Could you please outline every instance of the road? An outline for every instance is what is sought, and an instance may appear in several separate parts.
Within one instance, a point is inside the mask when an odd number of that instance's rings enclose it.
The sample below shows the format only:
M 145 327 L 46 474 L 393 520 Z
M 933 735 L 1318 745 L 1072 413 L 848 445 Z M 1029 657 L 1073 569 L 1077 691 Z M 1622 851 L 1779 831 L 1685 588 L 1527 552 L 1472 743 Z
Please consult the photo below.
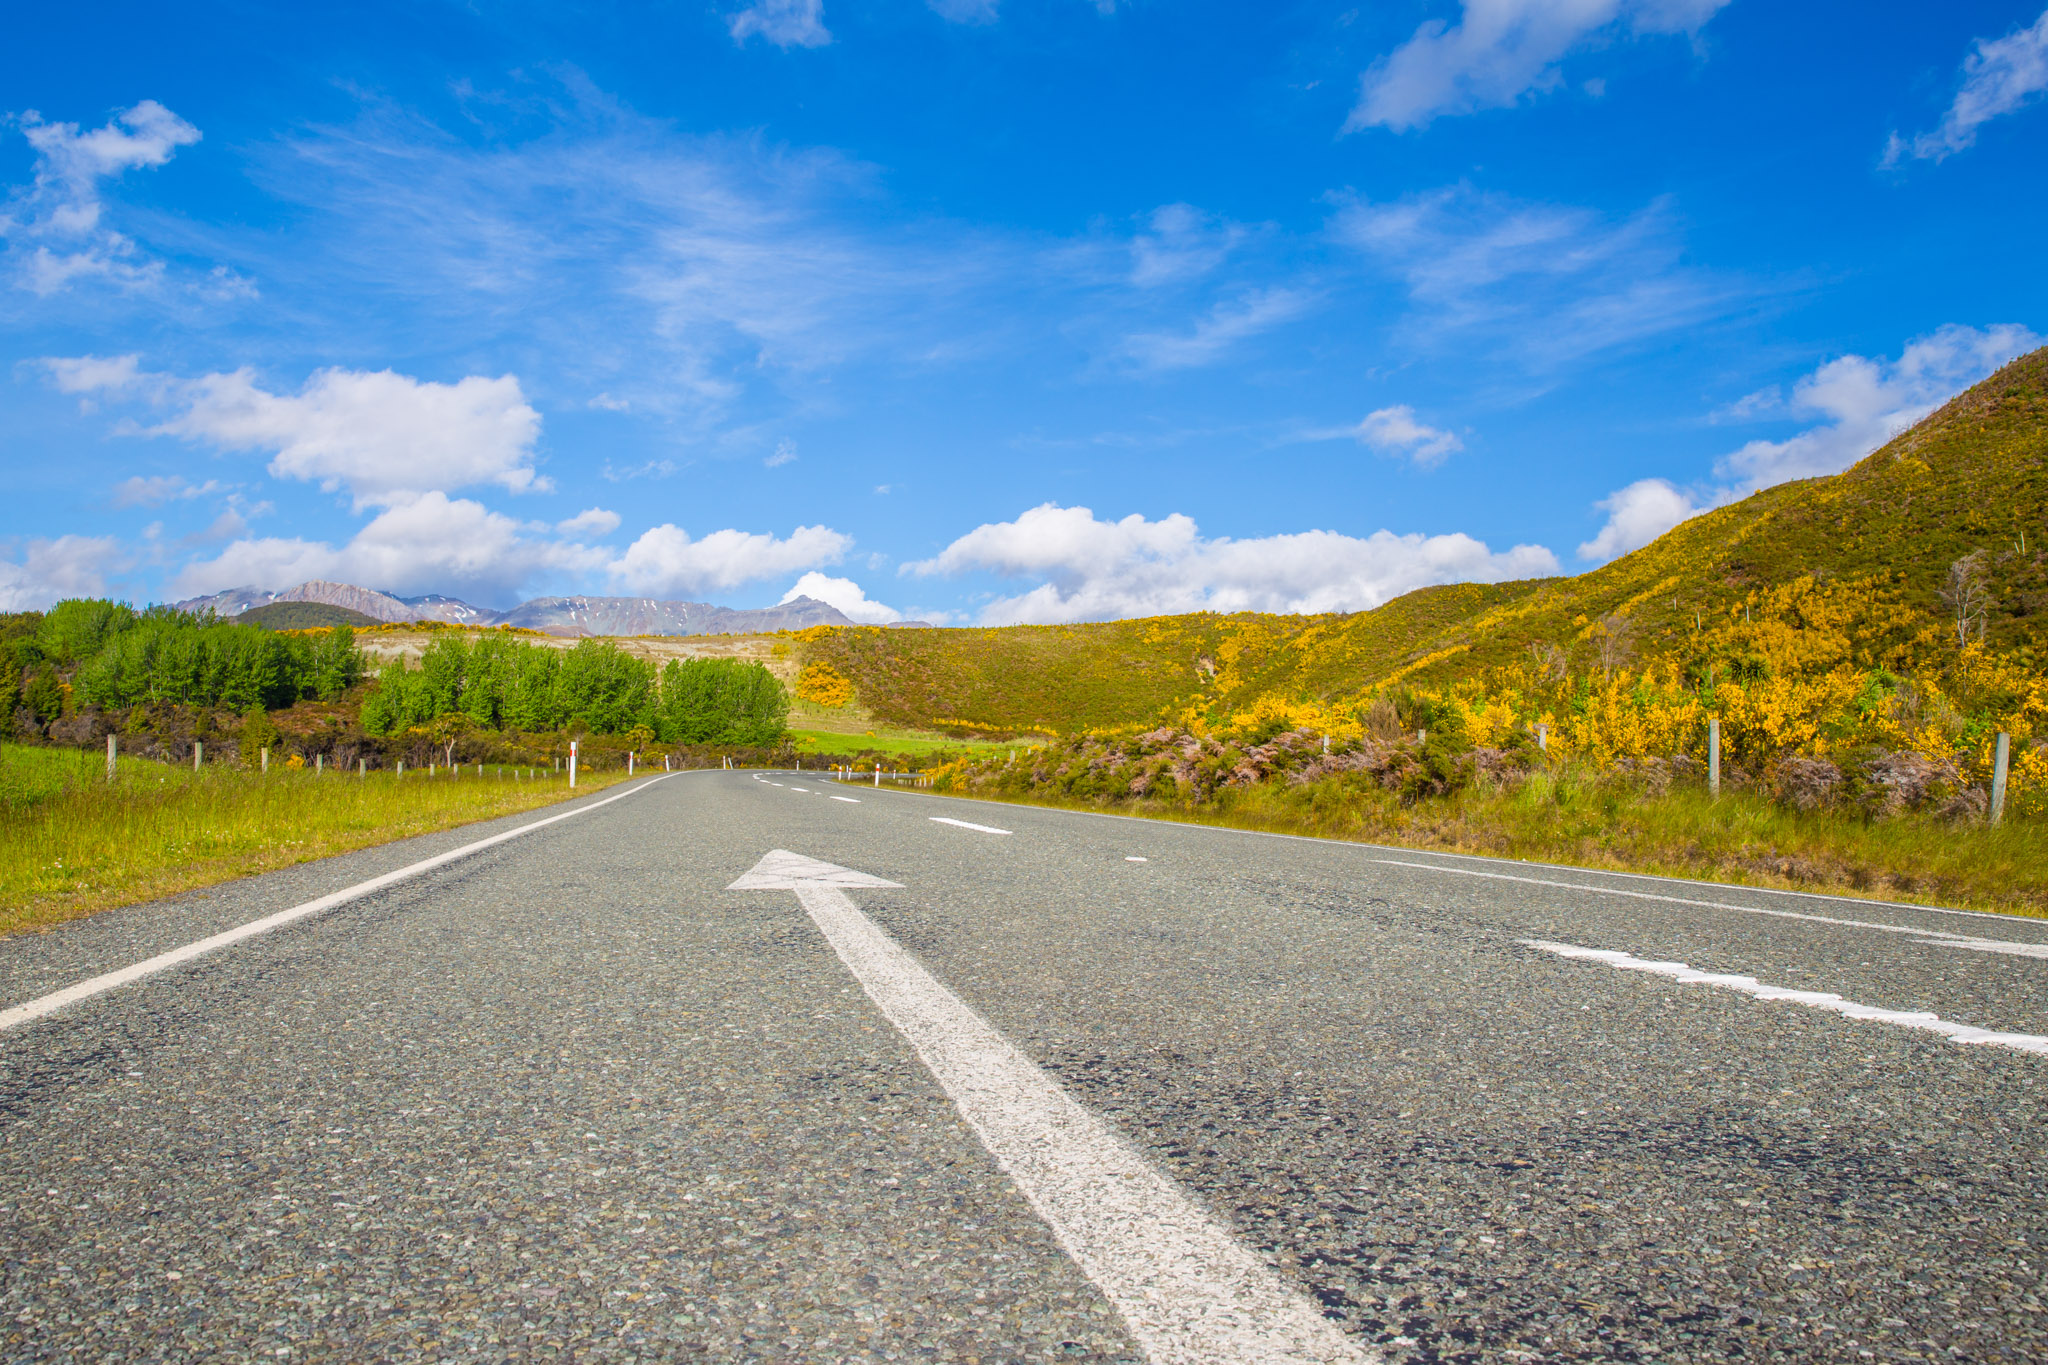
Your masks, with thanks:
M 0 1014 L 0 1359 L 237 1360 L 1370 1360 L 2047 1360 L 2048 924 L 969 802 L 780 774 L 677 774 L 574 803 L 578 813 L 33 1017 Z M 0 943 L 0 1008 L 20 1005 L 527 824 L 531 815 L 389 845 Z

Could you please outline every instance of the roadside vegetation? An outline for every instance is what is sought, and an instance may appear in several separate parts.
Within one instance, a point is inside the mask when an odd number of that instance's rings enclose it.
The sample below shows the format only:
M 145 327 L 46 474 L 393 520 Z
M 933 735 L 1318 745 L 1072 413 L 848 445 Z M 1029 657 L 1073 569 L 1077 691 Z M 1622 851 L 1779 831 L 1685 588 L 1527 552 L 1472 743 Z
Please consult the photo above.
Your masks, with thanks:
M 541 764 L 522 770 L 488 764 L 480 778 L 473 763 L 456 776 L 443 763 L 431 777 L 423 768 L 364 775 L 275 765 L 270 772 L 225 766 L 201 768 L 123 757 L 113 783 L 107 781 L 103 754 L 58 748 L 0 744 L 0 934 L 47 926 L 109 907 L 166 896 L 359 848 L 545 806 L 570 796 L 566 775 Z M 580 773 L 575 795 L 591 792 L 625 779 L 623 766 Z

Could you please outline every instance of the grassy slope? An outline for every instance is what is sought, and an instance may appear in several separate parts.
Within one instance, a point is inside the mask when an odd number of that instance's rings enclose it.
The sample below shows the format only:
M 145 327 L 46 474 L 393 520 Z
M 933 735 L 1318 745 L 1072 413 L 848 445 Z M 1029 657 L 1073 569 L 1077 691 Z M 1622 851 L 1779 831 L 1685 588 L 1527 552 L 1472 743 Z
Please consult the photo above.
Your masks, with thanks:
M 239 624 L 252 624 L 279 631 L 330 628 L 339 626 L 362 627 L 375 627 L 382 624 L 377 619 L 353 610 L 328 604 L 307 602 L 274 602 L 248 611 L 230 619 Z
M 153 899 L 342 852 L 552 804 L 569 796 L 566 778 L 548 775 L 532 780 L 374 775 L 366 777 L 274 770 L 268 775 L 221 767 L 195 775 L 188 767 L 123 758 L 112 787 L 104 781 L 104 756 L 88 751 L 0 745 L 0 934 L 47 926 L 114 906 Z M 621 781 L 623 771 L 605 771 L 580 777 L 578 795 Z
M 2048 348 L 2015 361 L 1841 475 L 1784 484 L 1687 522 L 1641 550 L 1579 577 L 1423 589 L 1369 612 L 1308 617 L 1199 615 L 1074 626 L 914 631 L 861 628 L 805 632 L 804 657 L 830 662 L 854 680 L 862 704 L 884 722 L 912 727 L 1071 732 L 1147 725 L 1196 699 L 1226 713 L 1267 692 L 1312 699 L 1356 696 L 1391 680 L 1436 681 L 1509 660 L 1533 640 L 1573 647 L 1590 623 L 1613 611 L 1629 615 L 1648 655 L 1675 644 L 1695 617 L 1808 573 L 1901 576 L 1909 600 L 1932 619 L 1941 615 L 1938 593 L 1950 563 L 1971 550 L 1987 550 L 1996 594 L 1989 620 L 1989 642 L 2040 665 L 2048 648 Z

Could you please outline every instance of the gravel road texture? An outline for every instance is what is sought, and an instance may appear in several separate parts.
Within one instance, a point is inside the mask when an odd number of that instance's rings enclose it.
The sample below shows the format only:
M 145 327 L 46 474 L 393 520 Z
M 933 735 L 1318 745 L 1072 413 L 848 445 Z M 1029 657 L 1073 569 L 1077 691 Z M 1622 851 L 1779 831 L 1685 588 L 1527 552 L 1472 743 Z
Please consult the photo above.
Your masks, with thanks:
M 873 921 L 1353 1334 L 1389 1361 L 2048 1359 L 2043 1057 L 1556 956 L 1526 939 L 1622 951 L 1992 1028 L 2048 1034 L 2048 925 L 996 805 L 772 775 L 694 773 L 0 1036 L 1 1359 L 1141 1360 L 1114 1311 L 1074 1266 L 786 891 L 724 890 L 771 849 L 788 849 L 903 884 L 848 893 Z M 494 832 L 456 830 L 0 942 L 5 1006 Z

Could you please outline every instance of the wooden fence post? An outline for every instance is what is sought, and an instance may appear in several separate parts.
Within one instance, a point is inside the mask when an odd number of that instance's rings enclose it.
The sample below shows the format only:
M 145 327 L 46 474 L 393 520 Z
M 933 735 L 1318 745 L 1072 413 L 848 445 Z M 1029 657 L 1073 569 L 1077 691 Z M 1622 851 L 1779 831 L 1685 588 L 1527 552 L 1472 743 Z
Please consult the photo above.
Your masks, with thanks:
M 2007 732 L 1999 732 L 1996 737 L 1993 778 L 1988 815 L 1990 824 L 1996 826 L 2001 823 L 2006 796 L 2009 766 L 2010 738 Z
M 194 739 L 194 771 L 197 772 L 201 770 L 203 759 L 203 741 Z
M 1709 718 L 1709 729 L 1708 781 L 1710 796 L 1718 798 L 1720 787 L 1721 772 L 1720 751 L 1720 723 L 1718 718 Z

